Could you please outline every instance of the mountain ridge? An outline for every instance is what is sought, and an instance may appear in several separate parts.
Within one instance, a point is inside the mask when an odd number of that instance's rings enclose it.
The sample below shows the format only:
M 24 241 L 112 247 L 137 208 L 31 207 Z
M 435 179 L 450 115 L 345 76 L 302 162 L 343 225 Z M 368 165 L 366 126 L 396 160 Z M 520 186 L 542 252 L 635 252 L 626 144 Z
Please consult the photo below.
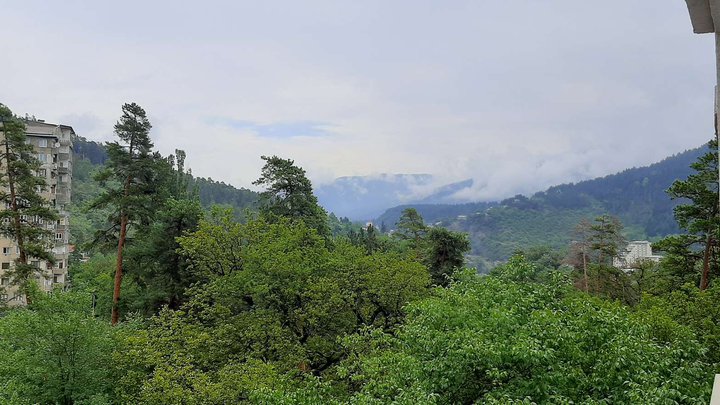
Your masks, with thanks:
M 673 208 L 681 202 L 671 200 L 665 191 L 676 180 L 685 178 L 692 173 L 691 164 L 708 149 L 706 145 L 675 154 L 651 165 L 626 169 L 614 174 L 574 183 L 561 184 L 533 194 L 529 197 L 522 195 L 517 195 L 498 202 L 485 202 L 462 204 L 409 204 L 392 207 L 374 220 L 392 229 L 404 208 L 416 208 L 427 223 L 440 225 L 469 234 L 473 250 L 471 254 L 483 261 L 492 262 L 506 259 L 515 252 L 543 245 L 556 249 L 563 249 L 571 241 L 573 228 L 581 220 L 605 214 L 617 216 L 625 225 L 625 236 L 629 239 L 657 239 L 679 231 L 673 216 Z

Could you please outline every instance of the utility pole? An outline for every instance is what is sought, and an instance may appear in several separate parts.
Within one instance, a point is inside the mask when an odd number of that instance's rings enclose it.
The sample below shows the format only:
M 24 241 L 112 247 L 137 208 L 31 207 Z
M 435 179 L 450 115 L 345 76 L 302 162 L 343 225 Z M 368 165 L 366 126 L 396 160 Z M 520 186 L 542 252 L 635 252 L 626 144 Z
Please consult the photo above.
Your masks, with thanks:
M 686 0 L 690 15 L 693 31 L 698 34 L 715 33 L 716 63 L 716 76 L 714 118 L 715 135 L 718 142 L 718 158 L 720 162 L 720 90 L 718 86 L 720 86 L 720 31 L 720 4 L 720 0 Z M 719 189 L 718 194 L 718 203 L 720 207 L 720 163 L 718 168 Z

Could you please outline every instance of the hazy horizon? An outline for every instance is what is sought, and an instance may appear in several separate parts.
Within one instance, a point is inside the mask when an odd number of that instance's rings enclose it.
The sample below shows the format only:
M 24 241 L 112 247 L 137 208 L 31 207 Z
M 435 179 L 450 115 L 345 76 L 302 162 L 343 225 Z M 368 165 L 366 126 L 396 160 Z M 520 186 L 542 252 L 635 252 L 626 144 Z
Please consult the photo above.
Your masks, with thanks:
M 339 177 L 385 173 L 431 173 L 438 185 L 474 178 L 474 186 L 461 192 L 459 201 L 495 200 L 519 193 L 527 194 L 561 183 L 574 182 L 649 164 L 702 144 L 712 137 L 714 66 L 713 37 L 693 35 L 684 2 L 611 1 L 592 4 L 561 0 L 539 4 L 528 0 L 481 4 L 469 1 L 441 2 L 308 2 L 207 2 L 200 6 L 170 2 L 108 4 L 73 1 L 60 4 L 11 0 L 5 5 L 0 35 L 11 39 L 0 44 L 5 63 L 0 64 L 0 100 L 17 113 L 74 126 L 78 134 L 92 140 L 109 141 L 122 103 L 135 101 L 146 109 L 153 124 L 152 138 L 163 155 L 177 148 L 186 150 L 192 173 L 246 188 L 259 174 L 263 155 L 277 155 L 295 160 L 318 186 Z

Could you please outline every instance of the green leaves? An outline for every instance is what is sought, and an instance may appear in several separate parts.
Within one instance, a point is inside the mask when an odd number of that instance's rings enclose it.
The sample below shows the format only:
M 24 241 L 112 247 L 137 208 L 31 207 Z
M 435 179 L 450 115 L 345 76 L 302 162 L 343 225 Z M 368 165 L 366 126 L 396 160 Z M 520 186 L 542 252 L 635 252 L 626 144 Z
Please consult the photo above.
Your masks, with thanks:
M 314 195 L 311 183 L 305 174 L 305 170 L 295 165 L 293 160 L 283 159 L 276 156 L 268 157 L 264 156 L 260 157 L 266 162 L 262 169 L 260 178 L 252 184 L 266 187 L 266 191 L 261 193 L 262 200 L 261 213 L 269 220 L 278 217 L 304 221 L 309 227 L 315 229 L 322 236 L 329 237 L 330 231 L 327 221 L 327 215 L 324 209 L 319 206 L 317 199 Z
M 53 246 L 52 232 L 46 226 L 59 218 L 56 210 L 40 193 L 48 187 L 45 178 L 37 175 L 41 167 L 33 146 L 27 142 L 24 123 L 5 106 L 0 103 L 0 121 L 3 135 L 0 141 L 0 200 L 0 234 L 14 241 L 19 252 L 15 268 L 8 272 L 12 279 L 13 284 L 20 286 L 26 293 L 39 270 L 30 263 L 31 258 L 54 263 L 55 258 L 51 250 Z
M 521 259 L 516 257 L 495 274 L 485 277 L 468 277 L 446 289 L 439 289 L 436 296 L 410 305 L 406 322 L 391 339 L 391 345 L 368 350 L 358 358 L 359 366 L 349 378 L 363 382 L 357 397 L 382 402 L 399 401 L 406 393 L 440 403 L 599 403 L 603 402 L 628 403 L 643 397 L 650 403 L 673 401 L 691 403 L 708 399 L 712 372 L 703 361 L 702 347 L 691 340 L 681 327 L 671 321 L 665 325 L 676 332 L 666 334 L 662 345 L 655 338 L 656 328 L 644 318 L 637 317 L 621 306 L 572 291 L 567 284 L 556 285 L 553 281 L 533 282 L 534 270 Z
M 707 289 L 710 283 L 710 279 L 717 277 L 718 269 L 718 256 L 720 252 L 720 215 L 718 203 L 718 158 L 717 151 L 718 145 L 716 140 L 712 140 L 708 145 L 709 151 L 698 159 L 691 167 L 696 171 L 685 180 L 676 180 L 667 191 L 671 198 L 689 201 L 689 203 L 679 205 L 674 209 L 675 218 L 680 226 L 687 232 L 683 236 L 673 236 L 661 241 L 660 246 L 669 253 L 671 264 L 670 270 L 692 271 L 694 267 L 691 263 L 694 255 L 699 261 L 700 254 L 693 254 L 695 250 L 693 243 L 702 248 L 702 268 L 699 286 L 701 290 Z
M 112 394 L 111 376 L 113 372 L 110 354 L 115 343 L 115 337 L 108 323 L 95 319 L 91 314 L 91 298 L 89 294 L 58 293 L 48 296 L 41 294 L 34 297 L 32 306 L 27 309 L 11 311 L 0 318 L 0 349 L 3 354 L 0 358 L 0 388 L 0 403 L 26 403 L 14 401 L 20 398 L 28 403 L 70 403 L 97 398 Z

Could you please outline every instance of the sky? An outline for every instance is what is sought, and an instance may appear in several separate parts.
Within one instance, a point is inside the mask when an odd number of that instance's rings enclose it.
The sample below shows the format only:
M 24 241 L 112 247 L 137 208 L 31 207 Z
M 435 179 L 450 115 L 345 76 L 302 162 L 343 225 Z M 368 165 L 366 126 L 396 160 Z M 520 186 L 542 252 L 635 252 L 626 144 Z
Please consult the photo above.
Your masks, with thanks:
M 579 1 L 575 0 L 367 1 L 75 1 L 3 0 L 0 6 L 0 101 L 21 116 L 27 113 L 50 122 L 71 125 L 79 135 L 95 141 L 110 141 L 123 103 L 136 102 L 145 108 L 153 125 L 151 136 L 163 155 L 183 148 L 194 174 L 247 188 L 259 176 L 263 154 L 295 159 L 317 186 L 342 176 L 388 173 L 430 173 L 439 184 L 473 178 L 475 185 L 456 196 L 461 201 L 497 200 L 519 193 L 531 193 L 556 184 L 592 178 L 651 163 L 706 142 L 712 137 L 713 91 L 715 76 L 713 35 L 693 35 L 684 1 L 630 0 Z

